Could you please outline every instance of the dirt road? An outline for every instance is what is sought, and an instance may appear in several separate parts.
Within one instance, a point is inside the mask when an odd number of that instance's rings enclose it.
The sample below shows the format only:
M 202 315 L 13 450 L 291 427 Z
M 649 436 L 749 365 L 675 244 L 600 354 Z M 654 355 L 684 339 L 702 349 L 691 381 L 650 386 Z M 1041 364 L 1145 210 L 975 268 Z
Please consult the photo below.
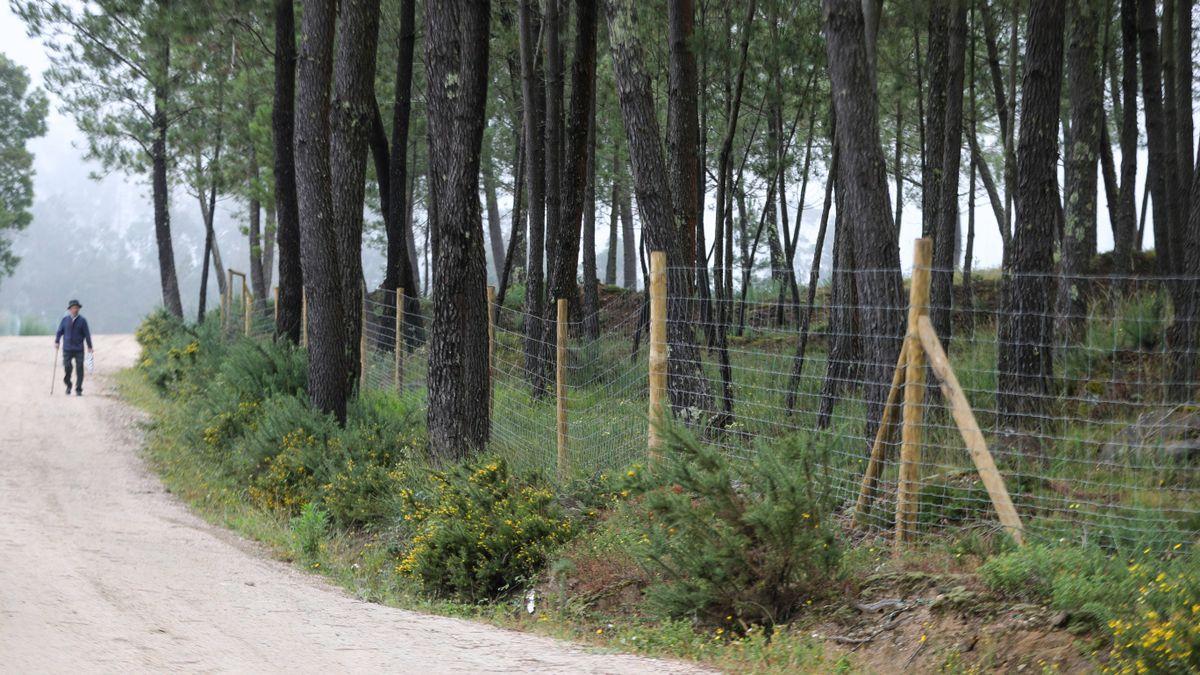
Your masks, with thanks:
M 196 517 L 164 490 L 142 463 L 132 413 L 116 397 L 108 374 L 132 364 L 138 349 L 130 335 L 96 338 L 98 375 L 87 381 L 84 398 L 63 396 L 61 380 L 49 396 L 52 338 L 0 338 L 0 672 L 133 672 L 174 670 L 216 672 L 696 672 L 681 664 L 591 652 L 579 646 L 466 621 L 415 613 L 357 601 L 319 579 L 263 556 L 257 547 Z

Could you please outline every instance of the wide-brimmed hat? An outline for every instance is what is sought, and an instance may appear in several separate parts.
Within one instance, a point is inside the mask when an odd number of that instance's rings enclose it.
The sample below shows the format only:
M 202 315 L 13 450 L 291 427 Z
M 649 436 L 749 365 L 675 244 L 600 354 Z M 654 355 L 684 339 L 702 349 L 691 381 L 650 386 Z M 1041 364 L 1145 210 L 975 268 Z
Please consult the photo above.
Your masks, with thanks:
M 73 307 L 82 307 L 81 303 L 77 300 L 73 299 L 71 300 L 70 300 L 68 304 L 67 309 L 69 309 Z

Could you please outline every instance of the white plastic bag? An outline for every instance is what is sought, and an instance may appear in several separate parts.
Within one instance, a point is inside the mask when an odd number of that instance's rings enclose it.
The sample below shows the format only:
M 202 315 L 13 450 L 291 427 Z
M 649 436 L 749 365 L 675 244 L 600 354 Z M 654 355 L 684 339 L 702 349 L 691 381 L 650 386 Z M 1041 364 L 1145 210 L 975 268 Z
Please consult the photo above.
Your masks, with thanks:
M 94 374 L 95 369 L 94 356 L 93 352 L 87 352 L 85 355 L 85 367 L 88 374 Z

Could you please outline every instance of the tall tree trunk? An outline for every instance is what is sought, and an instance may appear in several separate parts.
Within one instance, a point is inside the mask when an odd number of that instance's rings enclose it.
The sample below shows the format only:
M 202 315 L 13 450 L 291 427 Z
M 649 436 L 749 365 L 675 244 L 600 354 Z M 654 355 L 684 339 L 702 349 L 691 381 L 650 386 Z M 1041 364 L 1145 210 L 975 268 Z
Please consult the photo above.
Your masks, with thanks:
M 923 167 L 922 182 L 922 236 L 934 238 L 936 248 L 938 229 L 941 222 L 939 215 L 942 204 L 941 185 L 947 173 L 943 171 L 947 96 L 952 93 L 961 96 L 961 87 L 956 90 L 949 88 L 950 68 L 949 48 L 951 13 L 950 2 L 934 2 L 929 7 L 927 65 L 928 69 L 927 96 L 925 107 L 925 149 L 926 161 Z
M 1016 226 L 1002 290 L 1002 307 L 999 321 L 998 380 L 997 402 L 1002 422 L 1024 428 L 1037 421 L 1048 402 L 1052 385 L 1053 330 L 1051 292 L 1047 281 L 1053 265 L 1055 223 L 1059 206 L 1057 182 L 1058 130 L 1062 79 L 1065 5 L 1057 0 L 1033 0 L 1030 5 L 1027 33 L 1017 174 L 1019 182 L 1016 197 Z
M 340 14 L 337 30 L 337 54 L 334 76 L 334 97 L 330 119 L 331 136 L 330 151 L 333 215 L 337 239 L 343 313 L 347 341 L 346 348 L 351 366 L 345 374 L 346 392 L 350 394 L 364 373 L 358 372 L 360 364 L 361 332 L 364 327 L 363 314 L 365 307 L 362 255 L 363 211 L 369 130 L 375 113 L 374 82 L 380 11 L 379 0 L 340 0 Z
M 696 230 L 700 215 L 699 176 L 698 77 L 696 59 L 692 44 L 694 29 L 695 0 L 669 0 L 667 4 L 669 55 L 668 80 L 667 160 L 673 211 L 682 247 L 686 255 L 694 255 L 696 248 Z
M 638 286 L 637 279 L 638 254 L 637 239 L 635 235 L 632 201 L 633 192 L 631 187 L 626 181 L 629 177 L 626 165 L 622 166 L 619 174 L 618 181 L 620 192 L 619 204 L 623 253 L 622 269 L 623 275 L 623 287 L 630 290 L 637 290 Z
M 511 282 L 513 266 L 523 266 L 522 256 L 523 234 L 525 226 L 525 216 L 523 206 L 525 191 L 525 150 L 524 139 L 519 121 L 514 128 L 514 143 L 516 147 L 514 161 L 515 175 L 513 194 L 513 207 L 510 218 L 510 233 L 503 271 L 499 281 L 496 303 L 502 307 Z
M 262 263 L 264 286 L 267 292 L 271 291 L 274 275 L 275 253 L 275 238 L 277 230 L 277 214 L 275 206 L 271 205 L 266 211 L 265 228 L 263 234 L 263 244 Z
M 338 234 L 335 228 L 330 170 L 330 94 L 333 64 L 332 56 L 336 11 L 335 0 L 304 0 L 298 66 L 297 117 L 295 131 L 295 152 L 303 276 L 307 302 L 309 399 L 315 408 L 335 416 L 342 423 L 346 422 L 347 373 L 355 368 L 349 358 L 338 251 Z
M 872 438 L 880 417 L 903 331 L 903 288 L 897 239 L 891 219 L 885 162 L 880 142 L 875 91 L 871 87 L 867 57 L 863 44 L 863 21 L 860 7 L 855 0 L 823 0 L 827 51 L 834 106 L 837 118 L 836 140 L 842 152 L 837 178 L 839 191 L 844 192 L 843 209 L 839 210 L 838 225 L 847 224 L 852 236 L 856 269 L 869 271 L 856 282 L 856 300 L 861 327 L 864 367 L 864 397 L 866 404 L 866 438 Z
M 198 321 L 202 321 L 206 312 L 209 258 L 211 257 L 218 287 L 219 294 L 224 297 L 226 284 L 224 267 L 221 258 L 214 225 L 217 190 L 217 165 L 219 161 L 219 143 L 210 167 L 211 180 L 208 187 L 207 197 L 202 191 L 198 196 L 206 235 L 205 252 L 205 258 L 202 274 L 198 308 Z
M 1137 229 L 1136 186 L 1138 140 L 1138 116 L 1137 93 L 1138 84 L 1137 13 L 1137 0 L 1120 0 L 1120 12 L 1122 51 L 1122 64 L 1120 89 L 1123 106 L 1120 121 L 1119 140 L 1121 155 L 1118 202 L 1117 207 L 1118 218 L 1114 225 L 1114 251 L 1117 271 L 1129 272 L 1132 268 L 1132 252 L 1141 245 L 1135 239 Z
M 1098 42 L 1104 5 L 1100 0 L 1081 0 L 1072 4 L 1067 52 L 1067 93 L 1071 119 L 1072 143 L 1067 147 L 1064 234 L 1061 247 L 1061 264 L 1062 278 L 1059 283 L 1057 310 L 1062 339 L 1077 335 L 1086 320 L 1087 306 L 1081 274 L 1086 273 L 1094 250 L 1089 247 L 1089 232 L 1095 230 L 1097 213 L 1097 165 L 1102 119 L 1103 79 L 1100 74 L 1100 52 Z
M 833 201 L 835 180 L 838 169 L 839 155 L 837 144 L 833 143 L 825 188 L 825 194 L 810 268 L 805 309 L 801 316 L 801 320 L 785 404 L 789 417 L 795 410 L 796 397 L 802 377 L 810 331 L 811 322 L 815 307 L 815 296 L 820 277 L 821 260 L 828 228 L 828 223 Z
M 404 330 L 406 343 L 410 346 L 422 339 L 423 323 L 419 298 L 421 293 L 413 227 L 413 194 L 416 172 L 410 170 L 409 155 L 413 70 L 415 47 L 415 0 L 400 0 L 400 20 L 398 33 L 391 143 L 388 167 L 388 206 L 392 216 L 384 223 L 388 227 L 387 236 L 386 269 L 382 287 L 389 292 L 404 288 Z
M 670 347 L 668 351 L 668 387 L 673 410 L 711 411 L 711 400 L 690 320 L 690 271 L 685 267 L 693 252 L 682 250 L 672 214 L 665 159 L 641 42 L 637 32 L 637 21 L 633 0 L 606 0 L 606 6 L 614 75 L 630 153 L 634 184 L 647 245 L 652 250 L 665 252 L 668 265 L 667 341 Z
M 489 0 L 453 0 L 425 13 L 429 163 L 430 229 L 437 241 L 435 249 L 428 383 L 427 423 L 432 457 L 440 461 L 458 460 L 483 450 L 490 432 L 490 397 L 487 306 L 485 288 L 487 278 L 478 190 L 480 154 L 487 98 L 490 8 Z
M 715 294 L 717 301 L 715 345 L 721 365 L 723 422 L 730 422 L 733 411 L 732 378 L 727 346 L 727 335 L 734 303 L 733 280 L 734 261 L 733 257 L 732 196 L 734 191 L 732 183 L 732 147 L 739 119 L 746 72 L 748 51 L 756 9 L 756 0 L 749 0 L 745 19 L 739 30 L 738 63 L 732 86 L 727 82 L 726 125 L 718 155 L 718 170 L 716 192 L 716 226 L 714 246 L 725 249 L 714 258 Z
M 534 0 L 520 0 L 518 14 L 524 129 L 527 168 L 526 173 L 529 183 L 527 274 L 524 306 L 525 320 L 524 358 L 526 375 L 535 394 L 540 394 L 544 389 L 541 346 L 544 297 L 544 268 L 545 222 L 547 210 L 546 193 L 546 172 L 544 136 L 545 116 L 545 94 L 540 63 L 535 60 L 541 29 L 534 23 Z
M 213 234 L 211 230 L 206 229 L 205 241 L 204 245 L 198 307 L 197 314 L 197 324 L 203 324 L 206 313 L 206 299 Z
M 294 141 L 295 123 L 296 51 L 293 0 L 274 0 L 275 35 L 274 66 L 274 86 L 272 116 L 272 138 L 274 149 L 273 169 L 278 220 L 279 289 L 276 333 L 295 344 L 300 340 L 303 287 Z
M 168 160 L 167 155 L 169 118 L 167 108 L 171 99 L 171 66 L 170 37 L 165 33 L 160 36 L 156 54 L 159 69 L 154 86 L 153 139 L 151 148 L 152 170 L 152 194 L 155 228 L 163 305 L 174 317 L 183 318 L 183 312 L 173 251 L 169 207 Z M 158 12 L 163 15 L 170 12 L 170 0 L 158 0 Z
M 223 278 L 224 272 L 219 263 L 219 256 L 214 256 L 215 234 L 213 224 L 219 173 L 220 158 L 223 147 L 223 111 L 225 84 L 223 78 L 218 84 L 216 108 L 212 129 L 213 153 L 208 166 L 207 204 L 203 182 L 198 180 L 196 193 L 200 203 L 205 230 L 205 239 L 197 315 L 197 323 L 203 323 L 207 310 L 207 294 L 210 258 L 214 259 L 217 264 L 218 287 L 223 291 L 224 287 Z M 205 174 L 202 159 L 202 153 L 197 152 L 195 162 L 196 172 L 201 175 Z
M 1147 164 L 1147 184 L 1150 190 L 1157 266 L 1161 275 L 1170 276 L 1178 271 L 1176 259 L 1181 251 L 1172 237 L 1173 228 L 1171 224 L 1175 198 L 1173 171 L 1168 168 L 1174 165 L 1170 158 L 1169 146 L 1176 140 L 1168 137 L 1162 90 L 1162 60 L 1158 42 L 1157 19 L 1154 0 L 1138 0 L 1138 43 L 1141 60 L 1142 89 L 1147 129 L 1147 141 L 1149 160 Z
M 1176 22 L 1175 55 L 1176 79 L 1170 86 L 1174 86 L 1176 90 L 1175 98 L 1176 106 L 1175 116 L 1177 135 L 1176 149 L 1179 168 L 1178 179 L 1181 208 L 1189 203 L 1191 188 L 1188 178 L 1193 172 L 1193 93 L 1194 73 L 1192 19 L 1194 0 L 1175 0 L 1177 13 Z M 1186 225 L 1188 217 L 1185 213 L 1181 226 Z M 1193 228 L 1188 228 L 1193 234 L 1197 231 Z
M 609 219 L 609 236 L 604 283 L 611 286 L 616 284 L 617 276 L 617 255 L 619 220 L 619 204 L 621 199 L 619 178 L 620 166 L 620 155 L 619 144 L 614 143 L 613 149 L 611 197 Z
M 581 229 L 587 199 L 590 147 L 590 133 L 595 91 L 597 9 L 595 0 L 578 0 L 576 14 L 576 46 L 571 78 L 572 92 L 569 113 L 564 170 L 560 187 L 559 218 L 556 231 L 557 237 L 551 262 L 552 266 L 550 297 L 555 300 L 565 298 L 578 314 L 579 305 L 576 281 L 581 242 Z M 547 320 L 544 345 L 555 345 L 556 321 Z M 594 226 L 593 222 L 590 282 L 585 273 L 585 284 L 595 285 L 594 250 Z
M 947 349 L 952 335 L 953 281 L 956 256 L 959 242 L 957 236 L 959 221 L 958 199 L 962 144 L 963 110 L 963 84 L 965 72 L 966 20 L 967 3 L 963 0 L 955 0 L 948 4 L 948 29 L 947 60 L 945 85 L 941 150 L 943 154 L 936 170 L 940 174 L 935 182 L 937 206 L 933 234 L 933 269 L 931 273 L 930 318 Z
M 559 248 L 564 204 L 563 169 L 564 72 L 560 2 L 549 0 L 542 3 L 544 14 L 542 29 L 545 40 L 545 124 L 544 128 L 545 198 L 545 248 L 547 276 L 547 292 L 542 337 L 539 345 L 542 352 L 541 367 L 549 368 L 554 342 L 544 340 L 553 329 L 556 300 L 560 297 L 569 297 L 562 288 L 558 288 L 556 268 L 562 264 L 555 258 Z M 570 285 L 573 291 L 574 274 L 572 270 Z M 548 371 L 540 376 L 544 378 L 550 375 Z
M 263 268 L 263 255 L 262 204 L 257 195 L 258 184 L 260 177 L 256 150 L 251 142 L 247 155 L 248 164 L 248 178 L 251 188 L 251 197 L 248 201 L 248 213 L 249 269 L 251 281 L 251 290 L 255 299 L 261 301 L 267 297 L 266 284 Z
M 582 293 L 584 332 L 589 339 L 598 339 L 600 334 L 598 284 L 598 276 L 596 254 L 596 168 L 596 127 L 595 122 L 596 106 L 593 98 L 588 127 L 587 176 L 584 200 L 582 247 L 583 289 Z M 593 77 L 592 82 L 594 87 L 594 43 L 593 39 Z M 594 17 L 596 11 L 593 6 L 592 11 Z M 592 25 L 594 30 L 595 22 L 593 17 Z
M 485 142 L 486 153 L 481 160 L 481 167 L 483 187 L 487 212 L 488 238 L 492 255 L 495 277 L 498 283 L 502 275 L 505 264 L 505 244 L 503 238 L 501 217 L 499 209 L 497 191 L 497 183 L 493 166 L 493 156 L 490 142 Z
M 266 298 L 265 281 L 263 275 L 262 253 L 263 249 L 262 212 L 261 202 L 256 198 L 250 198 L 248 205 L 248 223 L 249 267 L 251 292 L 256 301 Z

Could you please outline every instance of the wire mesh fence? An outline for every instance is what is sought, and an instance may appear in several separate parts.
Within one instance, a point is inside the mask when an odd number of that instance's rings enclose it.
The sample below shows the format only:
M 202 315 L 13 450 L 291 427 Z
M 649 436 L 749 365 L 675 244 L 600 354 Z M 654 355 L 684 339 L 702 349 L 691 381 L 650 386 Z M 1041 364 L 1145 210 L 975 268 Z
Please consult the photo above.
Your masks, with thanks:
M 969 287 L 951 270 L 932 270 L 934 288 L 927 312 L 1029 539 L 1082 540 L 1115 545 L 1187 545 L 1200 534 L 1200 415 L 1194 323 L 1182 315 L 1180 288 L 1196 290 L 1198 280 L 1110 275 L 1063 278 L 1061 274 L 976 276 Z M 749 458 L 761 444 L 793 439 L 823 451 L 832 489 L 846 521 L 866 531 L 890 531 L 895 525 L 901 469 L 901 434 L 877 434 L 894 374 L 907 363 L 900 355 L 910 291 L 896 270 L 841 272 L 817 289 L 792 288 L 784 274 L 772 279 L 745 277 L 703 301 L 675 283 L 666 300 L 682 328 L 665 332 L 668 359 L 695 353 L 697 370 L 670 368 L 667 399 L 690 401 L 674 414 L 735 462 Z M 649 294 L 603 287 L 598 317 L 583 317 L 577 305 L 568 312 L 564 376 L 565 444 L 557 438 L 560 404 L 556 391 L 557 343 L 544 324 L 555 321 L 554 304 L 544 316 L 529 316 L 514 299 L 493 308 L 491 450 L 551 475 L 590 478 L 648 459 Z M 923 536 L 963 529 L 999 530 L 996 508 L 935 374 L 929 374 L 920 403 L 913 530 Z M 398 307 L 395 292 L 376 290 L 364 298 L 362 386 L 424 404 L 428 346 L 418 325 L 429 326 L 428 305 Z M 226 315 L 226 331 L 266 337 L 273 333 L 273 304 L 234 294 Z M 864 492 L 864 481 L 877 435 L 883 438 L 873 489 Z M 1014 353 L 1037 356 L 1036 367 L 1012 358 Z M 1020 288 L 1042 294 L 1037 298 L 1011 296 Z M 892 418 L 901 421 L 899 402 Z

